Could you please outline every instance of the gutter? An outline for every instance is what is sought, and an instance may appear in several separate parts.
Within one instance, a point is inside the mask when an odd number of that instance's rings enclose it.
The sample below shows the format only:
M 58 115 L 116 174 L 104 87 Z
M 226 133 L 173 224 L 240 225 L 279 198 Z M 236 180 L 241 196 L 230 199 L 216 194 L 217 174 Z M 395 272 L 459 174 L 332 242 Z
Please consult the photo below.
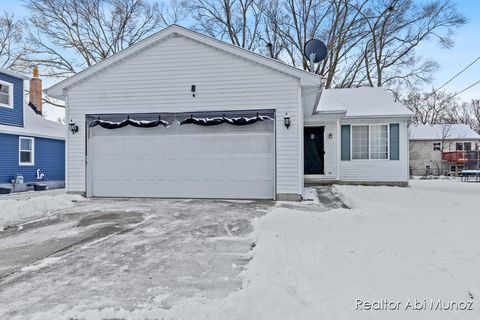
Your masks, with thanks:
M 399 115 L 389 114 L 391 115 L 385 114 L 387 115 L 367 115 L 349 116 L 345 116 L 345 119 L 368 119 L 375 118 L 373 119 L 392 118 L 396 118 L 411 119 L 412 116 L 410 115 Z
M 25 131 L 27 132 L 15 131 L 7 130 L 0 128 L 0 134 L 4 134 L 20 136 L 32 137 L 49 139 L 56 140 L 60 140 L 65 141 L 66 139 L 65 137 L 53 136 L 48 135 L 29 132 Z

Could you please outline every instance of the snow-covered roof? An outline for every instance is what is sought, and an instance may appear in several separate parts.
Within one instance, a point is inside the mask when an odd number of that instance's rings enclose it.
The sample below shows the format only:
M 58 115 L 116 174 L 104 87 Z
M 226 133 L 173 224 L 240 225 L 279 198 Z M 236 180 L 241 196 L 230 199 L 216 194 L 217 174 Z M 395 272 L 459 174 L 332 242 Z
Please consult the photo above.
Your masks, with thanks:
M 0 68 L 0 73 L 2 73 L 16 78 L 26 80 L 30 80 L 30 77 L 28 77 L 22 74 L 11 71 L 6 69 Z
M 0 133 L 5 133 L 10 134 L 31 136 L 47 138 L 61 140 L 65 140 L 66 134 L 66 129 L 65 125 L 48 120 L 39 115 L 29 106 L 25 104 L 24 109 L 24 127 L 20 127 L 4 125 L 0 125 Z
M 324 89 L 317 107 L 316 111 L 320 113 L 330 113 L 334 112 L 345 113 L 345 117 L 411 117 L 412 113 L 409 109 L 395 99 L 392 93 L 384 88 L 374 87 L 363 87 L 359 88 Z
M 439 140 L 443 137 L 447 140 L 461 140 L 463 139 L 480 140 L 480 135 L 473 130 L 466 124 L 436 124 L 434 125 L 412 125 L 410 128 L 410 140 Z

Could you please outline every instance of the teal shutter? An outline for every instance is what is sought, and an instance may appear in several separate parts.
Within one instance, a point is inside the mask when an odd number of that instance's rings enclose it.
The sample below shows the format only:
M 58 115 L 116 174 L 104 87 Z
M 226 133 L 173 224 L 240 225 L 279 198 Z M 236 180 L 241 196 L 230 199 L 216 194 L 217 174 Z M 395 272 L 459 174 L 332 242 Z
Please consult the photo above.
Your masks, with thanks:
M 397 123 L 391 123 L 390 126 L 390 160 L 399 160 L 399 152 L 400 154 L 399 147 L 399 124 Z
M 344 161 L 349 161 L 350 159 L 350 125 L 341 125 L 341 160 Z

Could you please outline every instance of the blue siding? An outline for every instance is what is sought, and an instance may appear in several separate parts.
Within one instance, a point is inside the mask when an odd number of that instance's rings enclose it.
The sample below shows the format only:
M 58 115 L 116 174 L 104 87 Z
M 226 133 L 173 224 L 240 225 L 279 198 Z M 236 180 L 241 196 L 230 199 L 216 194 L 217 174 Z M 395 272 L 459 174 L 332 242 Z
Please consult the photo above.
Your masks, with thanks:
M 35 137 L 35 165 L 31 166 L 19 166 L 19 136 L 7 134 L 0 134 L 0 183 L 8 183 L 19 172 L 24 178 L 25 182 L 32 182 L 36 181 L 36 170 L 39 169 L 44 173 L 48 180 L 59 180 L 63 181 L 65 178 L 65 142 L 62 140 L 58 140 Z
M 14 88 L 13 97 L 13 102 L 14 108 L 12 109 L 4 107 L 0 107 L 0 124 L 16 126 L 23 127 L 23 107 L 24 103 L 23 86 L 23 79 L 19 79 L 5 74 L 0 73 L 0 80 L 8 82 L 13 84 Z

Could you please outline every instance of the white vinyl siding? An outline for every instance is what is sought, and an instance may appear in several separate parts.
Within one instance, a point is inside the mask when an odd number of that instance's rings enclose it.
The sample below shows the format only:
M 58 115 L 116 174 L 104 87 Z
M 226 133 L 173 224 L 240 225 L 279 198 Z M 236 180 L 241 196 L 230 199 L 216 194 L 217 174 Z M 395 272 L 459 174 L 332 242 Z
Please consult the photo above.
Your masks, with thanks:
M 352 126 L 352 131 L 355 126 L 359 125 L 363 126 L 382 125 L 388 125 L 388 123 L 399 123 L 399 152 L 400 156 L 399 160 L 378 159 L 372 160 L 364 160 L 340 161 L 339 168 L 339 179 L 344 181 L 361 182 L 404 182 L 408 181 L 409 177 L 408 165 L 409 161 L 408 157 L 409 153 L 408 148 L 409 144 L 408 141 L 407 120 L 401 120 L 393 118 L 383 118 L 378 120 L 368 119 L 357 119 L 353 120 L 345 119 L 341 121 L 341 124 L 348 124 Z
M 35 156 L 34 152 L 35 148 L 35 146 L 34 148 L 35 142 L 34 138 L 26 137 L 19 137 L 19 165 L 22 166 L 30 166 L 34 165 L 35 161 Z
M 2 81 L 0 81 L 0 107 L 13 108 L 13 84 L 8 82 Z
M 276 151 L 276 193 L 301 194 L 302 186 L 300 147 L 299 143 L 303 129 L 299 103 L 299 92 L 300 80 L 293 77 L 181 36 L 165 39 L 146 49 L 70 88 L 67 93 L 68 109 L 68 121 L 73 120 L 79 127 L 79 133 L 73 135 L 69 132 L 67 148 L 68 163 L 67 174 L 67 192 L 84 192 L 86 184 L 85 175 L 85 114 L 118 113 L 187 112 L 202 111 L 245 110 L 272 109 L 276 111 L 275 143 Z M 290 116 L 292 125 L 287 131 L 283 123 L 283 118 L 286 113 Z M 191 85 L 196 85 L 196 97 L 192 97 Z

